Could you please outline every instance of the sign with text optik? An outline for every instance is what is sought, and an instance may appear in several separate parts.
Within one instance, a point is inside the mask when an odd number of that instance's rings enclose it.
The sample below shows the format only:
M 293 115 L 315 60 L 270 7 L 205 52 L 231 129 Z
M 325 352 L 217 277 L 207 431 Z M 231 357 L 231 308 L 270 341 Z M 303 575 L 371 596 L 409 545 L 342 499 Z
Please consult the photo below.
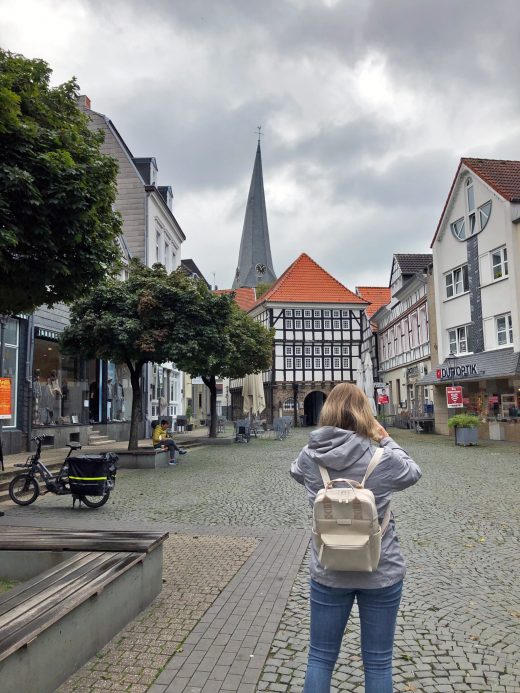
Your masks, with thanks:
M 462 386 L 451 386 L 446 388 L 447 408 L 461 408 L 463 405 L 463 401 Z
M 0 419 L 10 419 L 12 415 L 11 402 L 11 378 L 7 378 L 3 377 L 5 378 L 0 378 Z

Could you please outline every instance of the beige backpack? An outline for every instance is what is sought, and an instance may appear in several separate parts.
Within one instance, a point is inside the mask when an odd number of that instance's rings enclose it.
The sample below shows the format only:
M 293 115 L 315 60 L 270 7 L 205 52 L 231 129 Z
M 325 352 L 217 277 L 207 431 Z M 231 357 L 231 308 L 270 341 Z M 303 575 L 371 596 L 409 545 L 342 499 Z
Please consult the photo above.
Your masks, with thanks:
M 364 488 L 366 481 L 380 461 L 384 452 L 384 448 L 378 448 L 369 464 L 365 475 L 361 483 L 346 479 L 331 479 L 326 468 L 318 464 L 325 488 L 318 492 L 315 499 L 313 511 L 313 538 L 319 561 L 322 566 L 329 570 L 363 572 L 372 572 L 378 567 L 381 549 L 381 539 L 387 528 L 390 518 L 390 510 L 388 506 L 380 528 L 374 495 L 371 490 Z M 337 489 L 336 484 L 341 482 L 346 485 Z

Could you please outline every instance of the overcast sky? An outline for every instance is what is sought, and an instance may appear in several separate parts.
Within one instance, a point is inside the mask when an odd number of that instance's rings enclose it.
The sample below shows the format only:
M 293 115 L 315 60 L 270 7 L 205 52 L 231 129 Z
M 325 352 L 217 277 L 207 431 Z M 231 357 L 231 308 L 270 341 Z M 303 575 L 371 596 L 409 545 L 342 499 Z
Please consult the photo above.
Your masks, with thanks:
M 156 156 L 160 184 L 173 186 L 175 214 L 187 238 L 181 256 L 192 257 L 212 284 L 214 272 L 219 289 L 231 286 L 236 267 L 245 208 L 256 148 L 256 126 L 263 125 L 262 151 L 268 218 L 274 269 L 279 274 L 304 251 L 351 289 L 358 285 L 388 285 L 392 253 L 427 252 L 460 156 L 520 159 L 520 0 L 146 0 L 0 0 L 0 45 L 9 50 L 45 59 L 54 71 L 54 84 L 75 75 L 95 110 L 109 115 L 135 156 Z

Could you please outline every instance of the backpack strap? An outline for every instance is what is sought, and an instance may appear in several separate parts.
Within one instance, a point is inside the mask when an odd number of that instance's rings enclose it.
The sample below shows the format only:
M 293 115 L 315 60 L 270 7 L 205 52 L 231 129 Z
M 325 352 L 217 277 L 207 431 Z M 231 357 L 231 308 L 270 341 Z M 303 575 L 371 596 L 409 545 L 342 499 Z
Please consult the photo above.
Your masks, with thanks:
M 318 463 L 318 467 L 324 484 L 325 489 L 327 485 L 331 480 L 330 477 L 326 468 L 319 464 Z
M 384 452 L 384 448 L 378 447 L 371 460 L 367 468 L 367 470 L 361 484 L 364 488 L 365 483 L 368 478 L 372 473 L 382 459 Z M 386 509 L 381 525 L 381 537 L 385 534 L 389 524 L 391 514 L 390 505 Z

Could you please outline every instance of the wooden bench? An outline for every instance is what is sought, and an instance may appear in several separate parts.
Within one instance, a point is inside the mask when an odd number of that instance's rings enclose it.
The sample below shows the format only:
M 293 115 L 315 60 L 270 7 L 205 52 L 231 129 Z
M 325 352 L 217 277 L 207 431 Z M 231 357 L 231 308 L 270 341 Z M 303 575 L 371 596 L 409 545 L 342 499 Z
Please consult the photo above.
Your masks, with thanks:
M 27 528 L 7 528 L 0 537 L 0 572 L 4 578 L 10 564 L 16 573 L 32 562 L 25 559 L 32 554 L 48 553 L 62 558 L 42 572 L 37 573 L 0 597 L 0 689 L 5 693 L 34 690 L 36 680 L 38 693 L 50 693 L 93 656 L 130 621 L 152 601 L 162 588 L 162 543 L 169 535 L 155 532 L 132 532 L 47 530 Z M 32 572 L 36 570 L 33 559 Z

